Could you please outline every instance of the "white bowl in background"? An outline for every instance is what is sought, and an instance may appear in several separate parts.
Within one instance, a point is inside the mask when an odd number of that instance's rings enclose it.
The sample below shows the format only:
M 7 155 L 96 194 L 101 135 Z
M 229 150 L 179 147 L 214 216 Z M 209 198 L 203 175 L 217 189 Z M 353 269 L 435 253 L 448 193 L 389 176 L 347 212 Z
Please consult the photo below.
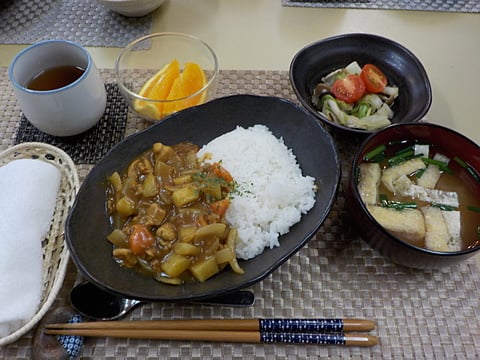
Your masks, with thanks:
M 125 16 L 132 17 L 140 17 L 148 14 L 152 12 L 162 5 L 165 0 L 97 0 L 100 4 L 115 12 Z

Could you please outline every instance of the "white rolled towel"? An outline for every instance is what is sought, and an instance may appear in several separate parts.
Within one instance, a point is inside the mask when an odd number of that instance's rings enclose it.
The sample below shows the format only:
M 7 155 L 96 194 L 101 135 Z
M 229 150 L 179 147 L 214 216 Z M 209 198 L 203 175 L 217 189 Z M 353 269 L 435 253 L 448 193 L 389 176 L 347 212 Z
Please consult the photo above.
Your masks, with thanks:
M 34 316 L 40 303 L 43 284 L 43 254 L 41 244 L 50 227 L 55 209 L 56 199 L 60 187 L 61 175 L 59 170 L 53 165 L 40 160 L 30 159 L 19 159 L 0 167 L 0 337 L 6 336 L 18 329 Z

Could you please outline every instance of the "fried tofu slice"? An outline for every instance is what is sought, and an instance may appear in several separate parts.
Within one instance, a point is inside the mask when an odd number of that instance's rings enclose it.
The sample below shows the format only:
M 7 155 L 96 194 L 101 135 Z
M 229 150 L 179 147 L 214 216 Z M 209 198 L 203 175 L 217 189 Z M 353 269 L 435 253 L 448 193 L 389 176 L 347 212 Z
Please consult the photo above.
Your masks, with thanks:
M 419 177 L 417 181 L 417 185 L 427 188 L 435 188 L 436 185 L 442 173 L 438 165 L 433 164 L 429 164 L 426 168 L 423 174 Z M 433 158 L 435 160 L 445 162 L 447 165 L 450 159 L 446 156 L 439 153 L 436 153 Z
M 381 172 L 380 165 L 377 163 L 363 163 L 359 165 L 359 178 L 358 189 L 361 197 L 364 203 L 371 205 L 376 204 L 377 200 L 377 196 L 378 188 L 380 182 Z
M 414 155 L 420 155 L 423 157 L 427 158 L 429 157 L 430 149 L 430 145 L 424 144 L 415 144 L 414 147 Z
M 455 207 L 459 207 L 459 200 L 457 192 L 452 192 L 435 189 L 427 188 L 415 184 L 405 175 L 403 175 L 398 178 L 392 182 L 392 185 L 395 193 L 404 196 L 408 196 L 418 200 Z
M 420 208 L 425 220 L 425 227 L 426 231 L 425 236 L 425 244 L 426 248 L 436 251 L 449 251 L 449 247 L 448 244 L 450 236 L 449 237 L 448 229 L 441 211 L 439 208 L 428 206 Z
M 377 222 L 381 224 L 383 227 L 394 235 L 412 242 L 417 243 L 423 241 L 425 234 L 425 226 L 424 217 L 419 209 L 408 209 L 398 210 L 390 208 L 378 206 L 368 206 L 368 209 Z
M 384 170 L 381 179 L 382 183 L 392 192 L 396 192 L 393 185 L 393 181 L 399 178 L 403 175 L 407 176 L 413 173 L 426 167 L 425 163 L 419 158 L 415 158 L 410 160 L 403 162 L 401 164 L 393 166 Z
M 448 246 L 450 251 L 457 251 L 461 250 L 462 245 L 461 236 L 461 218 L 460 211 L 446 211 L 442 210 L 442 214 L 446 224 L 449 235 Z

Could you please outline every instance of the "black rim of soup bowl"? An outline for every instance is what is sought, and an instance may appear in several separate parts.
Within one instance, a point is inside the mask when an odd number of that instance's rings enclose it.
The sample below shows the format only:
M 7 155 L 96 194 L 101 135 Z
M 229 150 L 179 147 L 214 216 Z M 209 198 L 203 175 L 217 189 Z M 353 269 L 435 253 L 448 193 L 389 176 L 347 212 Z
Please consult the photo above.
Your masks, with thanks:
M 111 150 L 88 174 L 79 191 L 66 223 L 65 236 L 72 258 L 80 272 L 90 281 L 101 288 L 117 295 L 151 301 L 175 301 L 180 302 L 205 299 L 251 286 L 266 277 L 306 244 L 315 234 L 328 216 L 335 202 L 341 175 L 340 163 L 334 142 L 319 122 L 300 106 L 282 98 L 250 95 L 235 95 L 213 100 L 209 102 L 174 114 L 138 133 L 129 136 Z M 128 269 L 121 268 L 111 257 L 111 247 L 106 238 L 111 229 L 105 210 L 105 206 L 97 201 L 91 206 L 97 197 L 105 198 L 106 176 L 125 167 L 137 156 L 158 141 L 168 144 L 190 141 L 202 145 L 216 137 L 234 129 L 237 125 L 248 127 L 259 123 L 268 126 L 277 138 L 283 134 L 286 146 L 292 149 L 304 174 L 314 176 L 319 187 L 314 208 L 302 216 L 302 220 L 291 228 L 289 233 L 280 237 L 281 246 L 271 249 L 265 249 L 264 253 L 248 261 L 240 261 L 240 265 L 245 268 L 245 275 L 236 275 L 228 269 L 202 283 L 190 283 L 178 286 L 163 284 Z M 99 218 L 99 229 L 92 229 L 91 218 Z M 200 126 L 207 118 L 210 123 L 209 131 Z M 102 253 L 96 257 L 100 263 L 89 257 L 92 252 Z M 86 241 L 87 237 L 96 237 L 94 246 L 91 240 Z M 280 122 L 286 117 L 299 120 Z M 322 171 L 321 165 L 328 166 L 328 171 Z M 195 129 L 203 129 L 200 134 L 195 134 Z M 198 127 L 188 127 L 193 121 Z M 81 214 L 88 214 L 88 218 L 82 218 Z M 320 136 L 312 137 L 313 132 Z M 225 114 L 226 109 L 233 112 Z
M 434 269 L 458 263 L 474 255 L 480 248 L 479 246 L 454 252 L 441 252 L 419 247 L 399 239 L 383 228 L 370 213 L 361 199 L 356 180 L 355 172 L 359 164 L 363 162 L 363 156 L 380 145 L 396 140 L 403 140 L 407 138 L 414 138 L 420 141 L 425 140 L 432 131 L 437 135 L 435 143 L 440 149 L 450 148 L 448 155 L 451 159 L 457 153 L 467 154 L 468 158 L 462 159 L 471 165 L 476 170 L 480 169 L 480 146 L 465 136 L 453 130 L 441 125 L 429 123 L 405 123 L 401 124 L 395 124 L 381 130 L 365 139 L 352 162 L 348 184 L 347 198 L 349 198 L 351 214 L 363 240 L 382 255 L 396 264 L 418 269 Z M 479 196 L 480 183 L 476 188 L 475 196 Z M 414 136 L 409 137 L 408 133 Z
M 313 106 L 311 98 L 314 87 L 320 82 L 322 77 L 339 68 L 344 67 L 353 61 L 373 63 L 383 71 L 391 83 L 399 87 L 399 96 L 392 108 L 395 113 L 392 123 L 403 123 L 420 121 L 428 111 L 432 102 L 432 93 L 430 81 L 424 67 L 418 58 L 406 47 L 390 39 L 378 35 L 363 33 L 348 33 L 326 38 L 310 44 L 306 46 L 296 53 L 291 62 L 289 71 L 290 83 L 300 103 L 317 118 L 341 133 L 351 133 L 359 135 L 367 136 L 379 130 L 367 130 L 347 127 L 331 121 Z M 323 56 L 322 50 L 327 51 L 331 54 L 331 59 L 324 61 L 326 67 L 319 69 L 317 64 Z M 421 86 L 414 86 L 412 76 L 415 71 L 421 78 Z M 401 99 L 402 94 L 408 90 L 412 94 L 410 99 Z M 415 99 L 421 99 L 421 103 Z

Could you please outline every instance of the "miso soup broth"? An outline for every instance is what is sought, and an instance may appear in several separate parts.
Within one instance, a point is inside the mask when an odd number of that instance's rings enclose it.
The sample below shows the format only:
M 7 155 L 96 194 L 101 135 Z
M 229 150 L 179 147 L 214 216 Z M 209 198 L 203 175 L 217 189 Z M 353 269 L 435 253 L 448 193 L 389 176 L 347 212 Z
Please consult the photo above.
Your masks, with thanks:
M 432 145 L 420 144 L 412 142 L 395 142 L 366 150 L 362 163 L 357 168 L 358 189 L 363 200 L 373 217 L 388 231 L 398 238 L 417 246 L 438 251 L 456 251 L 474 247 L 480 245 L 480 177 L 472 167 L 454 154 L 449 154 Z M 434 214 L 440 214 L 440 223 L 432 222 L 429 211 L 433 209 Z M 439 180 L 428 179 L 433 176 Z M 437 245 L 443 241 L 445 246 Z M 430 184 L 424 188 L 423 183 Z M 427 173 L 427 167 L 432 167 Z M 420 181 L 423 175 L 427 177 Z M 447 233 L 440 230 L 447 229 Z M 412 218 L 419 221 L 411 221 Z

